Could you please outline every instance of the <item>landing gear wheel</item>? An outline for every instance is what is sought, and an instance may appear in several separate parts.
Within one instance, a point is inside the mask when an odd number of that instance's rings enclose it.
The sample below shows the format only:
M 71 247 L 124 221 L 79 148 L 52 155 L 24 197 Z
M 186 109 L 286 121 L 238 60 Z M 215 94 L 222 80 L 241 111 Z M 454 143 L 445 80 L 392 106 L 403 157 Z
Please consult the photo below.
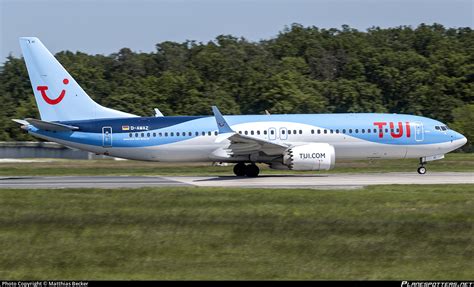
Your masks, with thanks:
M 417 170 L 418 173 L 422 175 L 426 173 L 426 168 L 423 166 L 426 164 L 426 160 L 425 162 L 424 158 L 420 158 L 419 161 L 420 166 Z
M 236 176 L 245 176 L 246 174 L 246 165 L 243 163 L 238 163 L 234 166 L 233 171 Z
M 425 174 L 426 172 L 426 168 L 422 166 L 418 168 L 417 171 L 419 174 Z
M 245 169 L 245 173 L 247 177 L 257 177 L 259 173 L 260 170 L 259 170 L 258 166 L 254 164 L 249 164 L 251 165 L 247 165 Z

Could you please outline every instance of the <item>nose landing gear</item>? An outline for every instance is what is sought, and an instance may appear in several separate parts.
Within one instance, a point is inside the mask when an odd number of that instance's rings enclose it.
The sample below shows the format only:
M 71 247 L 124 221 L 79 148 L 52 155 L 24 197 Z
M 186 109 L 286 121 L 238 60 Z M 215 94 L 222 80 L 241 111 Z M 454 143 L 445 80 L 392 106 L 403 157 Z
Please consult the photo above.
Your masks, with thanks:
M 235 175 L 238 176 L 257 177 L 260 171 L 258 166 L 252 163 L 253 164 L 246 165 L 243 163 L 239 163 L 235 165 L 233 169 Z
M 424 166 L 420 166 L 417 170 L 418 173 L 421 174 L 425 174 L 426 172 L 426 168 Z
M 417 170 L 418 173 L 422 175 L 426 173 L 426 168 L 423 166 L 427 163 L 423 161 L 423 158 L 420 158 L 420 166 Z

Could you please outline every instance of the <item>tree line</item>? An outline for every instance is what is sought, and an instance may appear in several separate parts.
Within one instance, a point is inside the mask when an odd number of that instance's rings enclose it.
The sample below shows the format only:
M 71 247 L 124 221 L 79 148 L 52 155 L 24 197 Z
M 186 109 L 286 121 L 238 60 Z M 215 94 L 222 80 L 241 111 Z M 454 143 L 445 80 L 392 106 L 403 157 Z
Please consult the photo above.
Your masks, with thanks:
M 187 41 L 180 43 L 167 41 L 156 44 L 156 51 L 149 53 L 138 53 L 125 48 L 111 55 L 90 55 L 80 52 L 63 51 L 56 54 L 57 58 L 92 98 L 102 105 L 143 116 L 153 116 L 153 108 L 157 107 L 166 115 L 211 115 L 210 105 L 217 105 L 224 114 L 260 114 L 267 110 L 272 113 L 318 113 L 373 112 L 403 113 L 427 116 L 447 123 L 473 138 L 474 96 L 474 34 L 471 28 L 447 28 L 439 24 L 428 25 L 422 24 L 417 27 L 404 26 L 383 29 L 375 27 L 362 31 L 344 25 L 339 29 L 324 29 L 293 24 L 280 31 L 274 38 L 254 42 L 228 35 L 221 35 L 206 43 Z M 39 117 L 23 59 L 10 56 L 0 68 L 0 140 L 31 140 L 32 138 L 19 130 L 11 118 Z

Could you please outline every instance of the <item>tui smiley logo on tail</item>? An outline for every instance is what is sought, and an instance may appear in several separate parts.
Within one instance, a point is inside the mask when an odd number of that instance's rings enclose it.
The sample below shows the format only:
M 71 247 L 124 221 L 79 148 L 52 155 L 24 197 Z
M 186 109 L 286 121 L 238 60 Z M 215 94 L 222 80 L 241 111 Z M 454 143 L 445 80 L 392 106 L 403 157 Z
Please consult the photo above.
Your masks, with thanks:
M 41 92 L 42 97 L 46 103 L 50 104 L 51 105 L 55 105 L 61 102 L 65 96 L 66 92 L 66 91 L 67 90 L 63 89 L 58 97 L 54 99 L 49 98 L 47 95 L 46 91 L 48 90 L 48 86 L 37 86 L 37 90 Z M 69 83 L 69 80 L 65 78 L 64 80 L 63 78 L 63 84 L 66 85 Z

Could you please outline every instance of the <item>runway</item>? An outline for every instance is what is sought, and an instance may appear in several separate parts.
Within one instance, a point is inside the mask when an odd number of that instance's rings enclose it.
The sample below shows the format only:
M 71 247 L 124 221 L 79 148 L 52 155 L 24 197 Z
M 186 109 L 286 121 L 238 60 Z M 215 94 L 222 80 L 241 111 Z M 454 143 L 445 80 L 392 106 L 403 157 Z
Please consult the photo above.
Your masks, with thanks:
M 65 176 L 45 177 L 33 176 L 31 177 L 12 177 L 0 178 L 0 188 L 37 188 L 35 189 L 46 188 L 50 189 L 59 188 L 131 188 L 166 186 L 188 186 L 189 184 L 182 182 L 170 180 L 162 177 L 134 176 Z
M 43 188 L 129 188 L 152 187 L 187 186 L 222 187 L 267 188 L 303 188 L 326 189 L 348 189 L 359 188 L 369 185 L 396 184 L 474 184 L 474 172 L 432 172 L 422 175 L 415 173 L 391 172 L 393 173 L 337 174 L 295 175 L 262 175 L 256 178 L 252 178 L 229 176 L 174 176 L 170 177 L 156 176 L 71 176 L 41 177 L 37 176 L 27 177 L 0 177 L 0 188 L 34 188 L 38 189 Z

